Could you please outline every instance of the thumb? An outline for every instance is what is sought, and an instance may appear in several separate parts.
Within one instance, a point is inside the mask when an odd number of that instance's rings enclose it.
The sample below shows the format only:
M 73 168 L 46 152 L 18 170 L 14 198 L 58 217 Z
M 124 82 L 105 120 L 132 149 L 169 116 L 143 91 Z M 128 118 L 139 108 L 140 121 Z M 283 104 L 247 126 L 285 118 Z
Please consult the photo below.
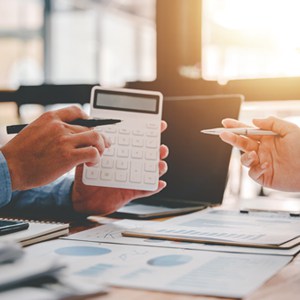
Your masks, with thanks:
M 76 167 L 75 176 L 75 182 L 79 182 L 78 181 L 80 182 L 82 180 L 83 170 L 83 164 L 81 164 Z
M 280 119 L 276 117 L 272 116 L 264 119 L 253 119 L 253 124 L 259 128 L 262 129 L 266 130 L 270 130 L 277 133 L 282 136 L 286 135 L 288 133 L 298 127 L 296 125 L 290 122 Z

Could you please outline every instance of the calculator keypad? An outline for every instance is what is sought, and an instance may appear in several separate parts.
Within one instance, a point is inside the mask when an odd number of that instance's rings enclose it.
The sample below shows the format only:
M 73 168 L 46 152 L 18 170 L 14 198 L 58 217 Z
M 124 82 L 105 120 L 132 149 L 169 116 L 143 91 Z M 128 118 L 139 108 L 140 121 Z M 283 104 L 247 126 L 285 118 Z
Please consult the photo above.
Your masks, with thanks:
M 101 186 L 126 188 L 151 191 L 156 190 L 158 186 L 159 174 L 158 166 L 159 160 L 160 132 L 160 122 L 153 122 L 131 129 L 120 126 L 102 126 L 94 129 L 110 138 L 112 144 L 111 147 L 105 150 L 100 162 L 97 166 L 89 167 L 85 166 L 84 179 L 85 184 Z

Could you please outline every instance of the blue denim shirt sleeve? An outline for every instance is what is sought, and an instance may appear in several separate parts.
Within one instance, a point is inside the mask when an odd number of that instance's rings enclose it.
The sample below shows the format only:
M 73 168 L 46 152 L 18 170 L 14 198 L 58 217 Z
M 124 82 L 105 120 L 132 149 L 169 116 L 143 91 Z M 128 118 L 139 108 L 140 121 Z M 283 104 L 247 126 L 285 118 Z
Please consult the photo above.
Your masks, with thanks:
M 62 177 L 50 184 L 41 187 L 23 191 L 16 191 L 12 192 L 10 173 L 4 155 L 0 152 L 0 208 L 5 206 L 5 209 L 8 209 L 13 212 L 21 211 L 25 214 L 30 212 L 31 218 L 35 213 L 38 217 L 41 214 L 54 214 L 73 212 L 71 197 L 71 190 L 73 182 L 73 178 L 66 176 Z
M 9 203 L 12 196 L 11 180 L 9 170 L 7 165 L 6 160 L 1 151 L 0 152 L 0 207 L 7 205 Z
M 11 205 L 14 209 L 19 210 L 42 211 L 46 212 L 50 210 L 53 211 L 55 210 L 60 211 L 72 210 L 71 193 L 71 188 L 74 180 L 69 177 L 65 176 L 47 185 L 40 187 L 24 191 L 16 191 L 12 193 Z

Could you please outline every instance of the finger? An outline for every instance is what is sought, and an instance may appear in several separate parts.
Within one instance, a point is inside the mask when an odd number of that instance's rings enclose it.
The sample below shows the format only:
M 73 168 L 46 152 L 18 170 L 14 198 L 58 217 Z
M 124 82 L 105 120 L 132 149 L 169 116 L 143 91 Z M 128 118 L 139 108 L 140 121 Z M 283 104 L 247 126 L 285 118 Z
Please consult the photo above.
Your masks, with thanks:
M 73 125 L 66 123 L 65 125 L 65 129 L 66 128 L 70 131 L 68 132 L 75 133 L 79 133 L 93 130 L 90 128 L 85 127 L 77 125 Z
M 137 199 L 143 197 L 147 197 L 155 194 L 159 192 L 164 188 L 165 188 L 167 184 L 165 181 L 159 180 L 157 190 L 153 191 L 149 191 L 135 190 L 133 191 L 134 193 L 132 197 L 132 200 Z M 167 165 L 165 161 L 160 161 L 159 164 L 159 176 L 160 176 L 164 175 L 167 171 Z
M 257 151 L 259 146 L 258 142 L 254 140 L 243 136 L 239 136 L 230 132 L 222 132 L 219 136 L 222 140 L 223 141 L 239 149 L 244 152 Z
M 104 134 L 102 133 L 97 133 L 101 135 L 105 145 L 105 148 L 109 148 L 111 146 L 112 142 L 110 138 Z
M 88 115 L 81 109 L 77 106 L 70 106 L 65 108 L 64 108 L 54 111 L 58 118 L 65 122 L 69 122 L 79 118 L 83 119 L 87 119 L 88 117 Z
M 275 132 L 282 136 L 286 135 L 286 134 L 292 130 L 298 129 L 298 126 L 290 122 L 272 116 L 264 119 L 254 119 L 253 122 L 256 126 L 262 129 L 274 131 Z
M 92 146 L 96 148 L 99 152 L 100 155 L 102 155 L 106 147 L 103 137 L 95 131 L 87 131 L 80 133 L 72 135 L 71 136 L 71 141 L 74 147 L 76 148 L 80 148 Z
M 163 132 L 167 129 L 167 125 L 166 121 L 162 120 L 161 123 L 161 132 Z
M 248 173 L 251 178 L 257 182 L 262 183 L 262 177 L 267 171 L 269 164 L 266 162 L 262 164 L 258 164 L 251 168 L 250 169 Z
M 254 165 L 259 164 L 259 158 L 256 152 L 254 151 L 250 151 L 252 152 L 244 153 L 241 157 L 241 162 L 244 166 L 249 167 L 253 166 Z
M 235 119 L 227 118 L 222 120 L 222 125 L 227 128 L 237 128 L 242 127 L 240 128 L 247 127 L 252 127 L 250 126 L 245 124 Z
M 164 159 L 168 157 L 167 156 L 169 155 L 169 148 L 165 145 L 161 145 L 160 148 L 160 159 Z
M 226 128 L 249 128 L 253 127 L 234 119 L 228 118 L 222 120 L 222 125 Z M 252 139 L 256 140 L 260 140 L 261 138 L 261 136 L 251 136 Z
M 165 181 L 159 180 L 158 186 L 157 190 L 153 191 L 142 191 L 138 190 L 134 191 L 135 193 L 132 200 L 137 199 L 144 197 L 152 196 L 153 195 L 160 192 L 162 190 L 167 186 L 167 183 Z
M 86 164 L 89 166 L 98 164 L 99 163 L 101 158 L 98 150 L 94 147 L 86 147 L 82 148 L 79 148 L 72 151 L 72 156 L 74 159 L 74 163 L 73 161 L 74 166 L 85 163 Z
M 163 176 L 167 171 L 168 170 L 168 166 L 166 162 L 164 161 L 160 161 L 159 164 L 159 177 Z
M 158 187 L 158 188 L 155 192 L 150 195 L 152 195 L 159 192 L 167 186 L 167 183 L 165 181 L 161 180 L 159 180 Z

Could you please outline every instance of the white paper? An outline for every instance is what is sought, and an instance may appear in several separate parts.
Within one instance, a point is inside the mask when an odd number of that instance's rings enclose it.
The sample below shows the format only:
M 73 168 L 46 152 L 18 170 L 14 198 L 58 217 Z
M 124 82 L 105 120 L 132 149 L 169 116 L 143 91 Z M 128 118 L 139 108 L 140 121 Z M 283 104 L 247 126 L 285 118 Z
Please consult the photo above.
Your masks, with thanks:
M 176 248 L 200 250 L 213 251 L 240 253 L 250 253 L 286 255 L 296 255 L 300 250 L 300 245 L 289 249 L 271 249 L 247 247 L 226 246 L 218 245 L 214 245 L 199 243 L 178 242 L 165 240 L 141 238 L 127 237 L 123 236 L 122 233 L 127 230 L 137 229 L 146 226 L 152 226 L 158 222 L 148 221 L 122 220 L 109 224 L 100 226 L 73 234 L 62 238 L 63 239 L 97 242 L 131 245 L 138 245 L 156 247 Z
M 142 235 L 149 236 L 160 236 L 181 239 L 189 239 L 197 241 L 229 242 L 246 245 L 264 245 L 279 246 L 287 242 L 300 236 L 300 217 L 291 217 L 287 214 L 273 213 L 265 213 L 259 212 L 247 214 L 243 214 L 238 211 L 215 209 L 207 209 L 207 210 L 175 218 L 169 220 L 164 222 L 157 222 L 155 226 L 146 226 L 136 231 Z
M 96 243 L 65 240 L 61 239 L 31 246 L 25 249 L 28 256 L 62 259 L 68 265 L 65 276 L 74 276 L 78 278 L 88 278 L 92 281 L 97 281 L 115 286 L 120 286 L 134 288 L 190 294 L 240 298 L 247 296 L 275 274 L 291 260 L 293 256 L 266 255 L 197 251 L 182 249 L 169 249 L 165 248 Z

